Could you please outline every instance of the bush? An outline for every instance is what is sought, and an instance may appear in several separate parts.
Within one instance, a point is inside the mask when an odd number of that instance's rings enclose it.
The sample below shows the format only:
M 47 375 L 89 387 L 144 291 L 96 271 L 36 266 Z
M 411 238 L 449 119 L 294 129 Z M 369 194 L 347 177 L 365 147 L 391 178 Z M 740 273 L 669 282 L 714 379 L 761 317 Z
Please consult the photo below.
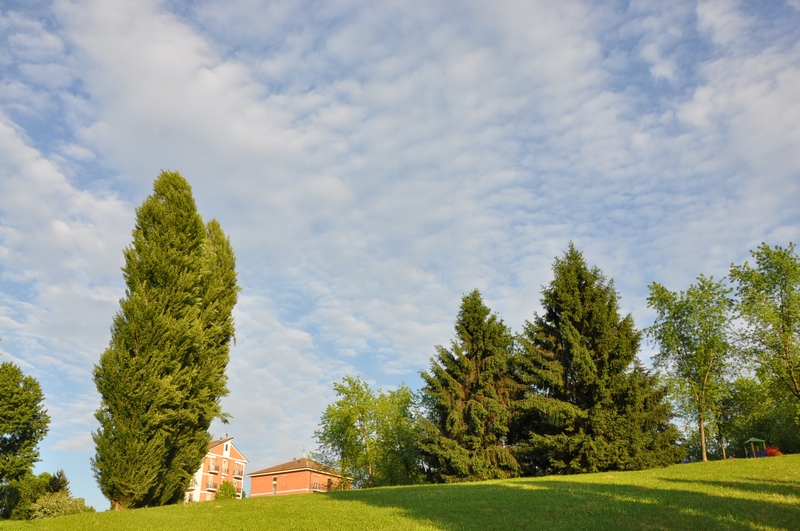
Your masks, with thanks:
M 20 479 L 11 481 L 0 487 L 0 517 L 15 520 L 26 520 L 30 519 L 31 511 L 31 507 L 37 499 L 46 493 L 52 476 L 49 473 L 45 472 L 37 476 L 29 474 Z
M 38 499 L 35 503 L 30 506 L 31 512 L 30 519 L 40 519 L 57 517 L 72 514 L 76 514 L 84 512 L 94 512 L 93 508 L 86 505 L 83 498 L 73 498 L 65 491 L 61 491 L 54 493 L 48 493 Z
M 220 486 L 215 496 L 215 500 L 230 499 L 237 499 L 237 493 L 234 484 L 228 481 L 223 481 Z

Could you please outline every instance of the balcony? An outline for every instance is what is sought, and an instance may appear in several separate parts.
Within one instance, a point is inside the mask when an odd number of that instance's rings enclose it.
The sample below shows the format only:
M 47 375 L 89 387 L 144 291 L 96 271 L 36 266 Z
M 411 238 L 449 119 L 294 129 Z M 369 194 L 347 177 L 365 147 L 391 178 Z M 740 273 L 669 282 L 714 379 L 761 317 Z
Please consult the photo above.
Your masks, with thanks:
M 227 466 L 224 466 L 222 469 L 222 474 L 223 476 L 227 476 L 228 474 L 228 470 L 229 470 Z
M 192 478 L 189 485 L 187 490 L 195 490 L 198 486 L 197 482 L 195 478 Z
M 244 472 L 243 468 L 235 468 L 233 473 L 233 477 L 237 479 L 242 479 Z
M 213 474 L 218 474 L 219 472 L 219 465 L 217 465 L 217 464 L 213 462 L 209 464 L 209 468 L 208 473 Z
M 311 485 L 311 491 L 314 492 L 329 492 L 330 490 L 330 485 L 326 483 L 313 482 Z
M 218 490 L 218 484 L 210 480 L 206 482 L 206 490 L 214 492 Z

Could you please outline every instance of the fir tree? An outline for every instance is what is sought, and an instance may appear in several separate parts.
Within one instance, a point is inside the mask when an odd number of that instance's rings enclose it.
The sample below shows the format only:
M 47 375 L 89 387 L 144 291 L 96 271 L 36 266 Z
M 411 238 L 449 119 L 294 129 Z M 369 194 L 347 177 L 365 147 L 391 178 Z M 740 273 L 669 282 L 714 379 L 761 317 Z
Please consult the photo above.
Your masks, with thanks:
M 518 464 L 506 445 L 506 436 L 512 412 L 514 384 L 509 375 L 509 362 L 513 341 L 511 333 L 501 320 L 485 306 L 478 289 L 463 297 L 455 328 L 456 339 L 452 341 L 450 350 L 438 345 L 436 356 L 432 358 L 430 372 L 420 372 L 425 384 L 422 390 L 423 402 L 428 408 L 428 420 L 424 425 L 421 446 L 435 481 L 459 481 L 509 477 L 518 474 Z
M 617 292 L 596 267 L 588 267 L 581 253 L 571 244 L 563 258 L 557 258 L 553 267 L 554 279 L 542 292 L 543 315 L 536 315 L 533 323 L 527 322 L 519 339 L 520 352 L 515 358 L 515 375 L 526 387 L 518 403 L 516 419 L 512 426 L 510 441 L 516 444 L 517 457 L 528 474 L 573 473 L 615 469 L 634 469 L 677 461 L 681 452 L 672 445 L 678 433 L 669 423 L 670 411 L 664 402 L 665 390 L 657 387 L 654 379 L 636 364 L 641 335 L 636 329 L 631 316 L 620 317 Z
M 116 508 L 160 505 L 179 502 L 192 475 L 200 465 L 210 439 L 208 429 L 213 418 L 227 419 L 220 406 L 220 399 L 228 393 L 225 371 L 229 357 L 229 347 L 234 331 L 231 313 L 237 299 L 235 260 L 228 240 L 215 220 L 206 225 L 197 211 L 189 183 L 176 172 L 162 172 L 154 183 L 154 191 L 137 210 L 132 245 L 124 250 L 126 292 L 112 326 L 112 339 L 94 371 L 94 380 L 102 400 L 96 415 L 101 427 L 93 435 L 97 453 L 92 463 L 95 476 L 102 491 Z

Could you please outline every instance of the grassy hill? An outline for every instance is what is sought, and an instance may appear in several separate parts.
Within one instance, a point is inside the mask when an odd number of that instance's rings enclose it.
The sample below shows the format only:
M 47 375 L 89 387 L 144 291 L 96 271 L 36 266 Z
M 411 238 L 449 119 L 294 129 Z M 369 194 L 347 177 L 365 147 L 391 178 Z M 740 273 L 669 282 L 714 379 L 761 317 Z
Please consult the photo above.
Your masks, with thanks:
M 640 472 L 616 472 L 564 477 L 550 477 L 449 485 L 433 485 L 202 503 L 139 510 L 85 514 L 34 522 L 0 522 L 0 530 L 122 530 L 141 531 L 154 529 L 219 530 L 321 530 L 386 529 L 488 530 L 492 529 L 601 530 L 800 530 L 800 455 L 773 458 L 696 463 Z

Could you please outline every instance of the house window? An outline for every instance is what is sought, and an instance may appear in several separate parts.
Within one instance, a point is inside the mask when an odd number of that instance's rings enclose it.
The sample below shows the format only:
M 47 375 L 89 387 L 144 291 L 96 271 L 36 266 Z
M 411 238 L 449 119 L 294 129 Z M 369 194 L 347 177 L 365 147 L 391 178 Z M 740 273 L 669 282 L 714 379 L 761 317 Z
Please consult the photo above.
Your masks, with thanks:
M 226 443 L 224 447 L 224 451 L 226 451 L 226 453 L 229 449 L 228 443 Z

